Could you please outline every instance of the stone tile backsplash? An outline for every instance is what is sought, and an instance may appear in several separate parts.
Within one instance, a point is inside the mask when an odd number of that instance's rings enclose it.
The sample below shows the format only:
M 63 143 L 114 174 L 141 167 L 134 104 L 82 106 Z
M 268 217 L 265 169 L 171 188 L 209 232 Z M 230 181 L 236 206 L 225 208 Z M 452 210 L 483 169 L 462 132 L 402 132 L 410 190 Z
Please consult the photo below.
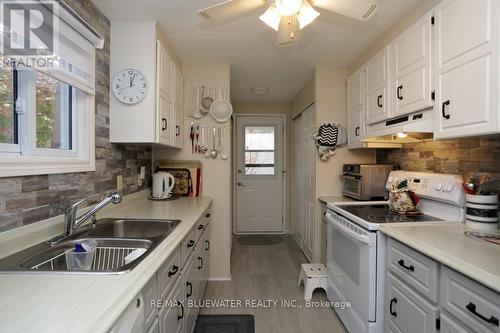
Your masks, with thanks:
M 377 149 L 377 163 L 382 163 L 399 164 L 403 170 L 442 173 L 462 174 L 468 172 L 474 174 L 486 173 L 492 178 L 500 178 L 500 136 L 489 136 L 491 137 L 473 138 L 468 138 L 452 140 L 426 141 L 417 143 L 405 144 L 402 149 Z
M 121 145 L 109 143 L 109 94 L 110 22 L 89 0 L 66 0 L 66 2 L 92 26 L 104 36 L 106 42 L 104 48 L 96 51 L 96 75 L 95 140 L 96 172 L 45 175 L 5 178 L 0 178 L 0 232 L 38 221 L 64 213 L 69 204 L 79 198 L 89 197 L 88 205 L 100 200 L 102 196 L 108 192 L 116 190 L 116 175 L 123 175 L 123 194 L 129 194 L 149 187 L 151 180 L 151 150 L 150 146 Z M 137 177 L 140 166 L 146 166 L 146 180 L 142 186 L 138 185 Z

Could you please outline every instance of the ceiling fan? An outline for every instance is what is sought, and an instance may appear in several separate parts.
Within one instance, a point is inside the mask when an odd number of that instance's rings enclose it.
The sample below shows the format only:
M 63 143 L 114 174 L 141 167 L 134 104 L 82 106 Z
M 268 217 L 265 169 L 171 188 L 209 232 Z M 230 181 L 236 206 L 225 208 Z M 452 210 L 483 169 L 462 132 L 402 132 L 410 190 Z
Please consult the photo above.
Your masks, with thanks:
M 334 12 L 346 16 L 363 21 L 367 20 L 373 16 L 377 9 L 377 5 L 376 0 L 226 0 L 222 2 L 201 10 L 198 13 L 207 20 L 214 20 L 236 16 L 242 13 L 258 9 L 266 4 L 270 4 L 267 10 L 258 18 L 270 27 L 278 32 L 277 46 L 286 46 L 290 44 L 294 41 L 297 28 L 301 30 L 315 20 L 321 14 L 316 9 Z

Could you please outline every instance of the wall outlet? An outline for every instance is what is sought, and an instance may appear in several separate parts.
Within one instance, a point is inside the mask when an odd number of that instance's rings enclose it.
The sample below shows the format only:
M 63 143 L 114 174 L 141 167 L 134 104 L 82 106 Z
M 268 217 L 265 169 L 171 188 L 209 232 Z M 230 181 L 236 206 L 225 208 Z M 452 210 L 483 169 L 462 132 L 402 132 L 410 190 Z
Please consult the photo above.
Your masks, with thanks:
M 121 191 L 123 188 L 123 176 L 121 175 L 117 175 L 116 179 L 116 183 L 117 191 Z

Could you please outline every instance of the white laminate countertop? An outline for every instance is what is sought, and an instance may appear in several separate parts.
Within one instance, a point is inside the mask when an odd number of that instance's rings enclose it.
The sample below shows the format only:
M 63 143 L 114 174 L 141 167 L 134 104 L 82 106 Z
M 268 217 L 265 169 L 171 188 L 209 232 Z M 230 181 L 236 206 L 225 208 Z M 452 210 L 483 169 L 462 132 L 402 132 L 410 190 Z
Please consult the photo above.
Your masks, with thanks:
M 494 290 L 500 293 L 500 246 L 473 239 L 464 235 L 465 228 L 465 224 L 461 223 L 437 223 L 423 224 L 393 225 L 387 224 L 381 226 L 380 231 L 394 239 L 399 241 L 449 267 Z
M 140 291 L 169 255 L 180 243 L 212 201 L 211 197 L 183 198 L 173 201 L 150 201 L 144 196 L 116 205 L 116 209 L 100 217 L 149 218 L 159 218 L 178 219 L 183 220 L 165 240 L 161 243 L 131 272 L 118 275 L 80 275 L 40 273 L 30 273 L 0 274 L 0 332 L 107 332 L 122 312 Z
M 319 195 L 318 200 L 325 204 L 332 203 L 330 204 L 345 202 L 352 202 L 357 200 L 343 196 L 320 196 Z

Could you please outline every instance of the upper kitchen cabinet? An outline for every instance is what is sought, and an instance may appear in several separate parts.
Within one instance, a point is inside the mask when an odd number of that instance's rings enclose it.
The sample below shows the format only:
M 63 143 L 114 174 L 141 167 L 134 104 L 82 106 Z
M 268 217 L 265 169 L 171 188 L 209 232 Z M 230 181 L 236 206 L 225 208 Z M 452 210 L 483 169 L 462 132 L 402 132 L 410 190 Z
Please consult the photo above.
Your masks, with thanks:
M 388 119 L 390 115 L 389 80 L 389 47 L 387 46 L 368 61 L 365 65 L 365 75 L 366 121 L 367 124 L 373 124 Z
M 447 0 L 440 3 L 435 9 L 435 31 L 434 42 L 436 57 L 436 73 L 435 77 L 436 95 L 436 125 L 435 138 L 450 138 L 494 133 L 500 131 L 498 98 L 499 92 L 498 80 L 499 76 L 499 38 L 500 2 L 495 0 Z
M 396 38 L 390 45 L 391 54 L 390 58 L 391 76 L 392 83 L 391 87 L 393 96 L 392 100 L 391 117 L 396 117 L 432 107 L 431 88 L 432 84 L 431 71 L 431 52 L 432 16 L 430 11 Z
M 110 66 L 111 76 L 110 117 L 110 141 L 116 143 L 152 143 L 175 147 L 182 147 L 183 95 L 183 81 L 181 71 L 173 61 L 162 40 L 163 40 L 156 27 L 156 23 L 151 21 L 144 22 L 114 21 L 111 25 L 111 53 Z
M 362 67 L 348 77 L 347 82 L 348 106 L 348 148 L 356 148 L 360 146 L 364 128 L 363 123 L 364 101 L 364 67 Z

